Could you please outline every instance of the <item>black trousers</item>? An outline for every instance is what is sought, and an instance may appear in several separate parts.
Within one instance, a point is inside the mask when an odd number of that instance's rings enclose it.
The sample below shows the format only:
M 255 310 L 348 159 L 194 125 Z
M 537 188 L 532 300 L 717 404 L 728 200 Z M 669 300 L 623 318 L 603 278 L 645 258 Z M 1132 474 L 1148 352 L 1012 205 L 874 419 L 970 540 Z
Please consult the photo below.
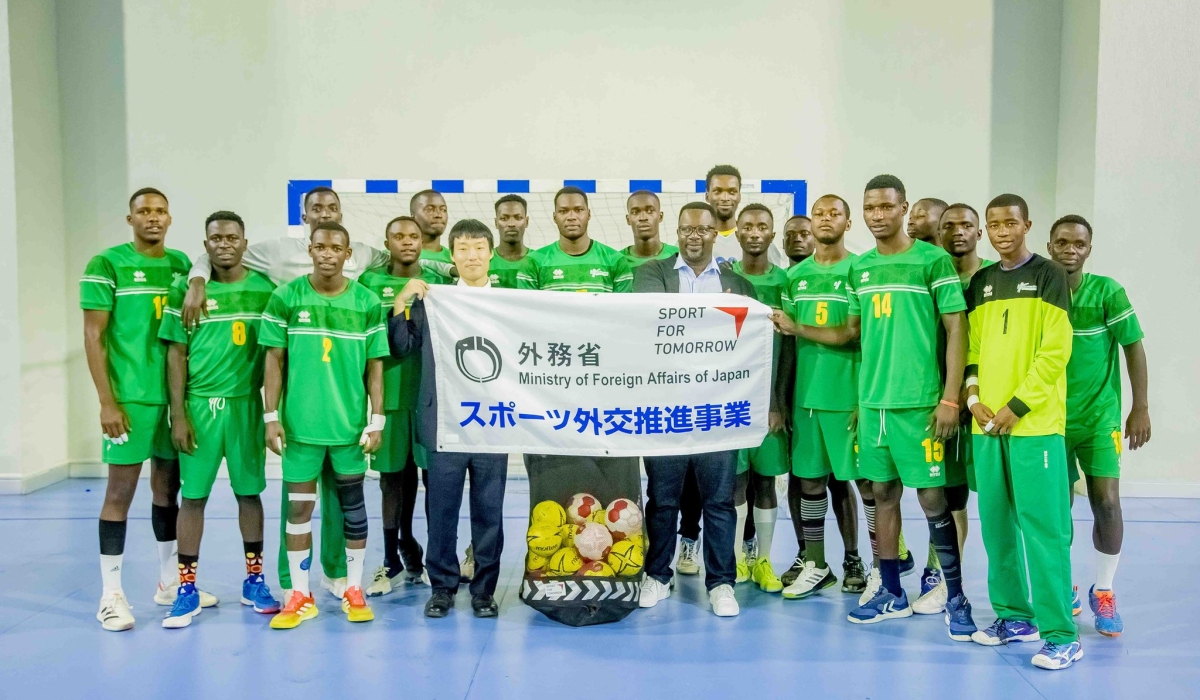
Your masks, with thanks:
M 671 566 L 675 551 L 676 524 L 679 516 L 680 504 L 689 470 L 694 472 L 704 520 L 705 535 L 703 546 L 706 588 L 710 590 L 721 584 L 733 585 L 736 577 L 734 547 L 736 516 L 734 505 L 734 489 L 736 481 L 736 451 L 726 451 L 678 457 L 645 457 L 644 462 L 648 480 L 646 518 L 649 542 L 645 568 L 646 574 L 666 584 L 673 575 Z
M 476 564 L 475 576 L 470 584 L 471 596 L 493 595 L 497 587 L 503 543 L 503 510 L 508 458 L 506 454 L 457 453 L 429 451 L 427 478 L 428 545 L 426 561 L 432 587 L 436 590 L 457 591 L 460 578 L 460 564 L 457 553 L 459 517 L 466 477 L 470 474 L 470 504 L 471 536 Z

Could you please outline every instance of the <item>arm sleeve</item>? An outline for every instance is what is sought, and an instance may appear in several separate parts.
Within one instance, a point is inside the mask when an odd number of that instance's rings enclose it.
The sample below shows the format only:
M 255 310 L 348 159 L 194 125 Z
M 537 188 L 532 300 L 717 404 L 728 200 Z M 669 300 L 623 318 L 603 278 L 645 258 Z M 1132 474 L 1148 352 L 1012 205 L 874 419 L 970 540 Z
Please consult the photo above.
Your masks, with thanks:
M 538 275 L 537 264 L 532 255 L 527 255 L 523 261 L 517 273 L 517 288 L 535 290 L 540 288 L 537 283 Z
M 391 254 L 386 250 L 380 250 L 366 244 L 359 243 L 356 247 L 356 251 L 363 250 L 364 265 L 361 269 L 365 272 L 368 270 L 384 268 L 390 264 Z
M 1031 328 L 1032 333 L 1040 331 L 1041 341 L 1035 353 L 1029 370 L 1007 405 L 1019 418 L 1032 411 L 1040 407 L 1049 399 L 1066 368 L 1071 354 L 1073 335 L 1068 313 L 1069 303 L 1069 288 L 1065 272 L 1061 267 L 1048 267 L 1042 282 L 1041 313 L 1041 329 Z
M 279 288 L 272 294 L 262 315 L 258 338 L 259 345 L 267 347 L 287 348 L 287 340 L 288 320 L 291 316 L 290 309 L 283 295 L 284 288 Z
M 387 336 L 390 353 L 394 358 L 401 359 L 420 353 L 421 347 L 421 336 L 425 322 L 425 314 L 423 300 L 414 300 L 406 316 L 397 316 L 389 311 L 387 319 Z
M 419 264 L 423 271 L 429 271 L 442 278 L 453 278 L 452 271 L 455 267 L 452 263 L 448 263 L 436 260 L 421 258 Z
M 953 262 L 948 254 L 942 254 L 936 256 L 926 268 L 926 280 L 939 314 L 950 314 L 963 311 L 967 309 L 962 289 L 961 282 L 953 266 Z
M 116 284 L 115 270 L 108 259 L 101 256 L 95 256 L 89 262 L 80 281 L 80 305 L 82 309 L 110 311 L 114 308 Z
M 243 265 L 249 269 L 265 274 L 277 284 L 282 281 L 271 271 L 280 269 L 286 261 L 289 254 L 289 247 L 294 249 L 298 239 L 283 237 L 265 241 L 248 246 L 243 258 Z M 208 263 L 207 256 L 202 256 L 206 265 L 204 278 L 208 280 L 207 269 Z
M 186 280 L 181 280 L 170 288 L 168 295 L 168 303 L 164 311 L 158 334 L 160 340 L 177 343 L 187 344 L 189 339 L 188 335 L 184 329 L 181 320 L 181 311 L 186 291 Z
M 633 279 L 633 292 L 640 293 L 665 293 L 666 289 L 659 270 L 660 267 L 657 262 L 648 262 L 635 269 Z
M 390 355 L 387 338 L 388 334 L 384 321 L 382 307 L 376 296 L 372 293 L 372 301 L 367 314 L 367 359 L 374 359 L 386 357 Z
M 614 292 L 621 293 L 628 293 L 633 291 L 633 273 L 628 263 L 623 256 L 617 254 L 614 262 L 611 268 L 611 273 L 613 276 L 613 282 Z
M 1127 346 L 1143 339 L 1144 334 L 1137 316 L 1123 287 L 1116 285 L 1114 291 L 1106 297 L 1103 304 L 1105 323 L 1119 344 L 1123 346 Z

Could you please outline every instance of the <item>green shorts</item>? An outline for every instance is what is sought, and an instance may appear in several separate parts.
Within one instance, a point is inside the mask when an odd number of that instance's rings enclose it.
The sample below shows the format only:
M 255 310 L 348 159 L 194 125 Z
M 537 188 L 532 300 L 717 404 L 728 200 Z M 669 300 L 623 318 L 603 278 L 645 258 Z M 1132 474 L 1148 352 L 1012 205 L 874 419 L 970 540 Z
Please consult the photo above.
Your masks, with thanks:
M 1122 433 L 1118 428 L 1089 434 L 1068 436 L 1065 440 L 1067 463 L 1072 484 L 1080 478 L 1080 472 L 1091 477 L 1120 478 L 1120 462 L 1122 450 Z
M 855 451 L 856 434 L 850 427 L 854 412 L 796 409 L 793 418 L 792 473 L 798 477 L 808 479 L 819 479 L 832 473 L 839 481 L 851 481 L 860 478 Z
M 415 411 L 408 409 L 397 409 L 386 412 L 385 428 L 382 432 L 380 449 L 370 457 L 371 468 L 380 473 L 397 473 L 403 471 L 415 457 L 416 433 Z
M 120 405 L 128 417 L 130 426 L 127 443 L 116 445 L 106 435 L 102 441 L 102 459 L 106 464 L 123 465 L 140 465 L 152 457 L 169 460 L 176 460 L 179 456 L 173 445 L 167 406 L 129 403 Z
M 367 459 L 360 444 L 330 446 L 311 444 L 289 440 L 284 450 L 282 462 L 283 480 L 290 483 L 302 483 L 316 480 L 321 473 L 326 455 L 328 454 L 335 474 L 344 475 L 364 475 L 367 468 Z
M 860 409 L 858 435 L 860 472 L 862 477 L 874 482 L 886 482 L 899 479 L 904 486 L 912 488 L 928 488 L 943 487 L 946 483 L 943 443 L 935 438 L 930 422 L 935 407 L 909 409 Z
M 236 496 L 255 496 L 265 491 L 265 426 L 262 420 L 263 408 L 261 396 L 257 393 L 248 396 L 231 398 L 188 397 L 187 408 L 197 443 L 193 454 L 180 453 L 181 495 L 189 499 L 202 499 L 210 496 L 222 459 L 226 462 L 232 490 Z
M 745 473 L 752 468 L 755 473 L 761 476 L 778 476 L 789 472 L 789 442 L 787 433 L 783 431 L 768 433 L 760 447 L 749 449 L 739 450 L 737 465 L 737 474 Z
M 972 444 L 971 429 L 969 425 L 959 427 L 958 434 L 945 442 L 944 450 L 946 482 L 945 486 L 950 487 L 967 485 L 970 491 L 977 491 L 972 455 Z

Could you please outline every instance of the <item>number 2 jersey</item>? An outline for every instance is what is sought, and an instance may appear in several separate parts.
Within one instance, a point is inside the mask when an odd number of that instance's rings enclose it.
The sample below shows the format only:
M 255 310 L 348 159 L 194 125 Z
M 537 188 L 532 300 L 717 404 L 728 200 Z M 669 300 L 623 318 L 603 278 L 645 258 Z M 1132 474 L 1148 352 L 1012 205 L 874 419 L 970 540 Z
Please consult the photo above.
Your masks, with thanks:
M 1113 279 L 1098 275 L 1084 274 L 1079 288 L 1072 294 L 1070 316 L 1073 332 L 1073 345 L 1067 371 L 1067 434 L 1084 435 L 1120 430 L 1122 417 L 1121 402 L 1121 374 L 1118 346 L 1127 346 L 1143 339 L 1144 334 L 1133 308 L 1123 287 Z
M 167 248 L 163 257 L 151 257 L 138 252 L 131 242 L 104 250 L 90 260 L 80 281 L 80 305 L 83 310 L 109 311 L 110 316 L 105 339 L 108 358 L 108 376 L 117 402 L 162 405 L 168 403 L 165 363 L 165 346 L 157 338 L 167 304 L 169 288 L 178 279 L 183 278 L 191 264 L 185 253 Z
M 198 328 L 190 332 L 183 327 L 181 313 L 188 286 L 187 280 L 181 278 L 170 289 L 166 311 L 159 333 L 160 340 L 188 345 L 188 380 L 187 391 L 190 396 L 232 398 L 257 394 L 262 388 L 262 353 L 258 340 L 261 317 L 276 286 L 265 275 L 248 269 L 243 279 L 232 283 L 209 282 L 205 285 L 208 315 L 201 318 Z
M 366 424 L 367 402 L 365 379 L 367 360 L 387 357 L 389 353 L 379 296 L 362 285 L 348 280 L 346 290 L 335 296 L 325 296 L 314 290 L 306 274 L 274 291 L 263 314 L 259 337 L 260 346 L 286 348 L 287 381 L 280 413 L 289 440 L 318 445 L 348 445 L 357 443 Z M 384 407 L 371 407 L 378 413 Z

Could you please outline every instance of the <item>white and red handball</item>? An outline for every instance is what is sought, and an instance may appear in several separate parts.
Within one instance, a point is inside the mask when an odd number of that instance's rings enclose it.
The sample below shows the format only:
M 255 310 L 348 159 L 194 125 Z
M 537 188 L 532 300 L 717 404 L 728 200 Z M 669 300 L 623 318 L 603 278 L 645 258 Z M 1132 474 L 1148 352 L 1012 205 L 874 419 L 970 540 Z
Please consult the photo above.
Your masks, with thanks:
M 612 534 L 615 541 L 620 541 L 631 535 L 641 534 L 643 525 L 643 515 L 636 503 L 628 499 L 618 498 L 608 505 L 606 512 L 605 524 Z
M 602 509 L 602 503 L 592 495 L 584 493 L 573 495 L 566 510 L 568 521 L 574 524 L 581 524 L 585 522 L 598 511 Z
M 591 561 L 603 561 L 609 553 L 613 544 L 613 539 L 611 534 L 605 526 L 597 523 L 587 522 L 582 525 L 575 536 L 574 540 L 575 548 L 583 559 Z

